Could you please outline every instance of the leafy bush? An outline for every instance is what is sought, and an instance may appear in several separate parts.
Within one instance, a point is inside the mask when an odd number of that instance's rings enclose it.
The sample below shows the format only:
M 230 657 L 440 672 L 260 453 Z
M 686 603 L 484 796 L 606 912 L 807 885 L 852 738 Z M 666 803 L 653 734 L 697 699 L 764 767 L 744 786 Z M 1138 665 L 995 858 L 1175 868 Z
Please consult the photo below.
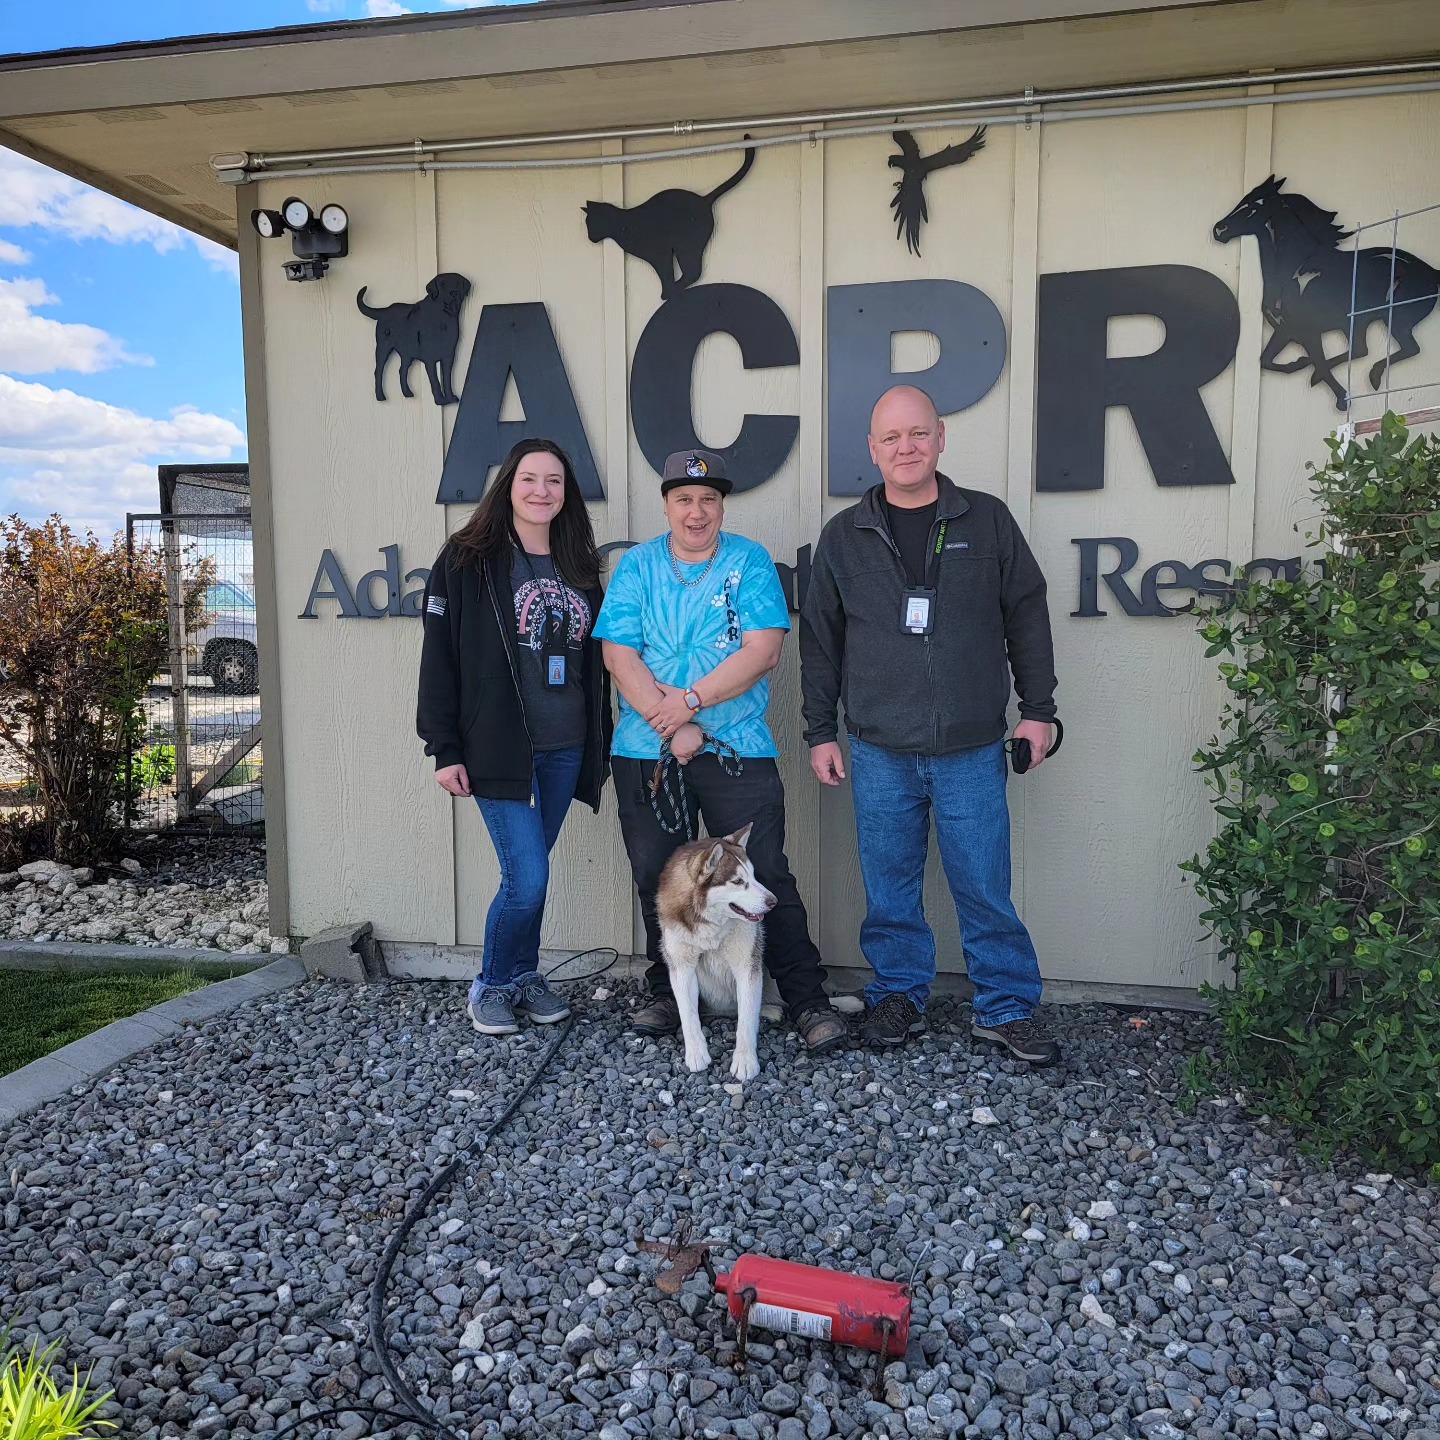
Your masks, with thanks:
M 28 1352 L 6 1343 L 8 1332 L 0 1333 L 0 1440 L 72 1440 L 85 1434 L 87 1425 L 94 1431 L 118 1429 L 113 1422 L 91 1418 L 110 1396 L 109 1391 L 93 1398 L 89 1395 L 89 1374 L 82 1380 L 76 1370 L 72 1370 L 70 1384 L 62 1390 L 50 1374 L 59 1341 L 40 1351 L 33 1341 Z
M 169 653 L 163 554 L 145 546 L 129 557 L 119 536 L 107 547 L 91 535 L 78 540 L 58 516 L 33 527 L 13 516 L 0 524 L 0 742 L 16 754 L 39 786 L 41 850 L 66 863 L 82 863 L 103 856 L 112 836 L 112 810 L 123 789 L 123 755 L 140 734 L 140 700 Z M 195 600 L 210 578 L 210 562 L 200 562 L 185 582 L 186 613 L 199 614 Z
M 129 798 L 136 799 L 147 792 L 161 789 L 174 782 L 176 775 L 176 750 L 173 743 L 159 742 L 146 746 L 131 757 Z M 126 766 L 122 757 L 117 776 L 118 793 L 124 794 Z
M 1394 415 L 1365 444 L 1331 444 L 1332 460 L 1316 477 L 1323 532 L 1336 548 L 1296 582 L 1241 587 L 1201 625 L 1209 656 L 1227 656 L 1219 668 L 1229 692 L 1220 736 L 1194 758 L 1208 779 L 1223 826 L 1204 854 L 1185 864 L 1208 907 L 1202 915 L 1236 973 L 1234 987 L 1212 991 L 1222 1028 L 1221 1062 L 1263 1106 L 1325 1148 L 1345 1145 L 1380 1163 L 1440 1166 L 1440 1095 L 1435 1084 L 1440 1053 L 1440 834 L 1440 440 L 1411 437 Z

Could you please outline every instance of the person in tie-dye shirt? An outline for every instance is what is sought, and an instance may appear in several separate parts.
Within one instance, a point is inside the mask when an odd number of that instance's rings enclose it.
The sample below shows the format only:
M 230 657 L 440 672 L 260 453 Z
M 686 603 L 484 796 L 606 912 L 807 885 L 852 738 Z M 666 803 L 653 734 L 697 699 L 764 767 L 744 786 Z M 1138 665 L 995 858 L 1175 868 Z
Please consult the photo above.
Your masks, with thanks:
M 636 1033 L 659 1036 L 676 1032 L 681 1024 L 661 951 L 655 898 L 662 869 L 685 835 L 667 831 L 655 813 L 649 786 L 663 743 L 684 767 L 684 796 L 692 834 L 700 817 L 710 835 L 723 835 L 753 824 L 746 848 L 759 880 L 778 900 L 765 921 L 765 962 L 791 1018 L 810 1052 L 831 1051 L 848 1039 L 848 1027 L 831 1006 L 824 989 L 825 974 L 784 849 L 784 793 L 776 762 L 778 753 L 766 719 L 769 682 L 790 624 L 786 600 L 774 564 L 760 544 L 722 530 L 725 496 L 732 489 L 722 457 L 701 449 L 668 456 L 661 484 L 669 530 L 625 553 L 617 566 L 594 630 L 621 698 L 611 755 L 622 831 L 637 886 L 647 938 L 649 1000 L 632 1019 Z M 741 763 L 724 763 L 713 742 Z

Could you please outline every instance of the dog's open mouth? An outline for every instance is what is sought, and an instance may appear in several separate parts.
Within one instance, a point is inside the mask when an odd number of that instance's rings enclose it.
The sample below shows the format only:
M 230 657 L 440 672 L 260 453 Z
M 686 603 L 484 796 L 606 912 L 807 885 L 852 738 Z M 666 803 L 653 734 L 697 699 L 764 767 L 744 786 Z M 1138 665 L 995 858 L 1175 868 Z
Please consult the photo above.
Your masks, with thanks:
M 731 902 L 730 907 L 735 913 L 745 919 L 754 923 L 760 923 L 763 921 L 765 912 L 754 913 L 743 908 L 735 902 Z

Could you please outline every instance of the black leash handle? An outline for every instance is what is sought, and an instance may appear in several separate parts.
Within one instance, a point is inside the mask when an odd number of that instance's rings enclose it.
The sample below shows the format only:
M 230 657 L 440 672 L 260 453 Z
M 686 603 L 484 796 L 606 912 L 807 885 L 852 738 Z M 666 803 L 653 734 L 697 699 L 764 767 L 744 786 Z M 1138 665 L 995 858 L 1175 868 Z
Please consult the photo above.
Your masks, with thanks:
M 686 842 L 696 840 L 688 808 L 687 791 L 683 775 L 683 767 L 673 754 L 669 740 L 662 739 L 660 753 L 648 788 L 653 812 L 660 827 L 667 835 L 683 834 Z M 743 761 L 733 747 L 702 730 L 702 746 L 695 752 L 697 757 L 707 748 L 712 749 L 724 773 L 734 779 L 743 773 Z M 663 811 L 661 792 L 672 813 L 669 819 Z

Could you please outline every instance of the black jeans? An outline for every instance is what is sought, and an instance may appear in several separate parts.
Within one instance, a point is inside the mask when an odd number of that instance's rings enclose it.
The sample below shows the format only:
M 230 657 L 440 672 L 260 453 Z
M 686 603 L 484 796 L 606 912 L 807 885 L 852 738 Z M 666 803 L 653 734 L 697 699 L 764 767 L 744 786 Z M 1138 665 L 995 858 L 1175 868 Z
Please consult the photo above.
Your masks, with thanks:
M 775 895 L 777 904 L 764 921 L 764 962 L 793 1021 L 807 1009 L 828 1004 L 820 953 L 810 938 L 806 912 L 784 852 L 784 791 L 774 758 L 745 758 L 739 776 L 726 775 L 713 753 L 704 753 L 682 768 L 692 832 L 698 835 L 697 813 L 711 836 L 723 836 L 753 824 L 746 848 L 758 880 Z M 669 976 L 661 953 L 656 894 L 664 864 L 685 837 L 666 833 L 656 818 L 648 791 L 655 763 L 616 756 L 611 762 L 622 832 L 639 895 L 646 932 L 647 983 L 653 995 L 670 994 Z

